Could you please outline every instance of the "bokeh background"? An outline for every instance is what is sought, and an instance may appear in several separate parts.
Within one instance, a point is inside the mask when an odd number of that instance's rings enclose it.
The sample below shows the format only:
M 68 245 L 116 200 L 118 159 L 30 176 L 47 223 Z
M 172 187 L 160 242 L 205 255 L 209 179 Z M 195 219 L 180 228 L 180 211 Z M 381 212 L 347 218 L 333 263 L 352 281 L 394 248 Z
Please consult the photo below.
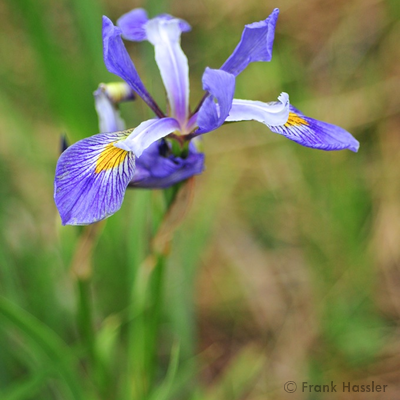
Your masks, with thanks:
M 165 270 L 160 335 L 155 342 L 158 354 L 155 371 L 145 398 L 226 400 L 305 399 L 398 399 L 400 395 L 400 9 L 399 0 L 218 0 L 135 1 L 119 0 L 7 0 L 0 3 L 0 237 L 0 399 L 129 399 L 124 390 L 126 327 L 132 321 L 125 315 L 131 300 L 131 264 L 145 256 L 146 238 L 142 231 L 143 218 L 160 199 L 158 192 L 128 190 L 122 209 L 102 226 L 93 243 L 93 272 L 85 287 L 76 289 L 76 279 L 70 271 L 84 232 L 80 227 L 62 227 L 53 200 L 53 177 L 63 132 L 73 142 L 98 132 L 92 93 L 99 83 L 117 80 L 107 72 L 102 60 L 101 17 L 104 13 L 114 21 L 122 14 L 141 5 L 152 15 L 165 11 L 188 21 L 193 29 L 181 39 L 190 64 L 191 103 L 193 108 L 202 95 L 201 76 L 206 66 L 219 68 L 235 47 L 245 24 L 266 18 L 274 7 L 280 7 L 272 63 L 253 63 L 238 77 L 235 97 L 272 102 L 283 90 L 290 94 L 291 102 L 308 115 L 347 128 L 361 143 L 360 152 L 325 152 L 305 148 L 274 134 L 257 122 L 231 124 L 204 136 L 207 170 L 197 178 L 192 203 L 174 237 L 170 258 Z M 105 395 L 100 394 L 87 367 L 90 352 L 81 341 L 77 321 L 78 290 L 89 290 L 97 345 L 108 368 L 104 376 Z M 166 99 L 149 43 L 128 44 L 128 49 L 145 84 L 164 109 Z M 324 384 L 345 382 L 388 385 L 386 393 L 286 393 L 282 386 L 288 381 Z M 141 101 L 121 106 L 129 127 L 151 116 Z

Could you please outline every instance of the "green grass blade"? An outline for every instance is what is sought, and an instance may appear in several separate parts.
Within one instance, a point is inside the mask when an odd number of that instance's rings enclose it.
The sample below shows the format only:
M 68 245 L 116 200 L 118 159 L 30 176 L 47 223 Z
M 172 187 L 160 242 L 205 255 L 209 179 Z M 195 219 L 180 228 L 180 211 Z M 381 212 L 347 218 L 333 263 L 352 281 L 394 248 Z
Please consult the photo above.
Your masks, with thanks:
M 41 353 L 47 356 L 51 363 L 54 363 L 54 367 L 56 371 L 70 390 L 71 398 L 77 400 L 83 400 L 85 397 L 74 368 L 70 363 L 71 355 L 71 351 L 67 346 L 53 331 L 43 324 L 33 316 L 1 296 L 0 298 L 0 318 L 5 328 L 10 327 L 18 328 L 17 329 L 25 340 L 26 340 Z

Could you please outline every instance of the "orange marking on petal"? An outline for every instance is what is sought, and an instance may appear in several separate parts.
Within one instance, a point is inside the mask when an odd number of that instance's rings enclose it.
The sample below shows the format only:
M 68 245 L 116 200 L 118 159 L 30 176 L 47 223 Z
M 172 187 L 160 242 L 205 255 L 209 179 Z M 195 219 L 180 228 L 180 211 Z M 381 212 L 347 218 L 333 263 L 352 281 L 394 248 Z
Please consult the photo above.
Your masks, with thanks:
M 284 126 L 286 127 L 297 126 L 305 125 L 309 125 L 309 123 L 301 117 L 298 115 L 292 112 L 289 112 L 289 116 L 288 120 L 285 124 Z
M 129 152 L 122 149 L 115 147 L 112 143 L 107 145 L 101 153 L 96 163 L 95 173 L 99 173 L 106 170 L 114 168 L 120 165 L 125 159 L 128 153 Z

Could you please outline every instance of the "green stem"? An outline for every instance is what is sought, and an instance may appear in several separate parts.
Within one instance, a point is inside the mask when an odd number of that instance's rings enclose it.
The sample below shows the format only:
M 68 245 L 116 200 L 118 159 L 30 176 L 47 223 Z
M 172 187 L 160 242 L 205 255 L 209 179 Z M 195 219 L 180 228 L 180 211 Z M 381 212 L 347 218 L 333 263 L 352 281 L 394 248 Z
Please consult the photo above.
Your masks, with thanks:
M 92 381 L 96 392 L 98 392 L 101 397 L 107 398 L 109 394 L 108 392 L 110 388 L 110 374 L 103 362 L 100 360 L 97 349 L 96 336 L 96 332 L 94 326 L 91 296 L 91 281 L 88 279 L 77 279 L 78 303 L 77 322 L 80 335 L 82 342 L 87 353 L 88 362 L 87 367 L 88 371 L 88 375 L 92 377 Z
M 145 362 L 146 352 L 146 338 L 144 314 L 144 310 L 146 302 L 146 293 L 147 283 L 146 272 L 142 266 L 142 264 L 148 252 L 148 241 L 149 243 L 148 226 L 149 206 L 151 198 L 151 191 L 136 191 L 133 204 L 132 215 L 133 222 L 128 235 L 129 240 L 128 244 L 129 264 L 128 278 L 131 316 L 128 328 L 127 361 L 127 372 L 124 392 L 121 393 L 122 397 L 128 400 L 145 398 L 146 393 L 148 389 L 148 380 L 146 374 Z
M 164 281 L 166 257 L 162 255 L 157 255 L 157 261 L 152 273 L 151 280 L 149 283 L 149 288 L 152 295 L 152 303 L 148 313 L 149 318 L 147 335 L 148 341 L 148 347 L 150 350 L 148 354 L 149 360 L 148 359 L 149 369 L 149 377 L 152 382 L 155 378 L 157 367 L 157 345 L 159 342 L 158 338 L 159 334 L 159 328 L 162 314 L 163 294 Z
M 78 300 L 78 312 L 77 316 L 79 333 L 80 333 L 83 343 L 88 353 L 88 358 L 91 365 L 95 367 L 97 363 L 95 340 L 95 334 L 93 326 L 93 320 L 91 307 L 90 290 L 90 282 L 86 280 L 77 279 Z
M 151 192 L 138 192 L 135 195 L 133 214 L 135 222 L 129 236 L 129 243 L 136 244 L 131 246 L 130 264 L 131 304 L 131 317 L 128 329 L 128 342 L 127 361 L 128 367 L 126 388 L 123 398 L 128 399 L 143 399 L 148 396 L 157 372 L 158 362 L 157 358 L 159 330 L 162 312 L 163 298 L 163 291 L 166 259 L 165 255 L 152 252 L 150 248 L 151 226 L 150 221 Z M 166 197 L 166 204 L 163 211 L 152 210 L 156 231 L 173 201 L 177 188 L 174 188 L 171 194 Z

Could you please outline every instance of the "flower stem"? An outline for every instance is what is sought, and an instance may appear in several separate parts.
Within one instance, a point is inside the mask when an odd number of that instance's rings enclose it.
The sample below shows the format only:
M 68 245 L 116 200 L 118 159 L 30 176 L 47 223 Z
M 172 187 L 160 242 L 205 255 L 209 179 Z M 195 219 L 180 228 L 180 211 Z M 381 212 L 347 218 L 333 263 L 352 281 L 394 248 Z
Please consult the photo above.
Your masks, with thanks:
M 134 222 L 131 226 L 130 231 L 128 235 L 129 239 L 129 272 L 128 277 L 131 317 L 129 318 L 128 333 L 127 356 L 127 375 L 126 388 L 124 392 L 124 397 L 128 400 L 145 398 L 149 385 L 146 369 L 146 359 L 147 355 L 146 342 L 146 322 L 144 316 L 144 312 L 146 304 L 147 288 L 147 276 L 148 272 L 146 267 L 143 263 L 148 252 L 149 233 L 148 228 L 149 206 L 151 198 L 151 192 L 145 191 L 136 191 L 132 212 Z
M 78 321 L 78 326 L 82 340 L 88 353 L 88 357 L 91 364 L 96 365 L 95 334 L 93 327 L 93 323 L 91 306 L 90 293 L 90 283 L 86 280 L 77 279 L 78 301 L 78 313 L 77 317 Z

